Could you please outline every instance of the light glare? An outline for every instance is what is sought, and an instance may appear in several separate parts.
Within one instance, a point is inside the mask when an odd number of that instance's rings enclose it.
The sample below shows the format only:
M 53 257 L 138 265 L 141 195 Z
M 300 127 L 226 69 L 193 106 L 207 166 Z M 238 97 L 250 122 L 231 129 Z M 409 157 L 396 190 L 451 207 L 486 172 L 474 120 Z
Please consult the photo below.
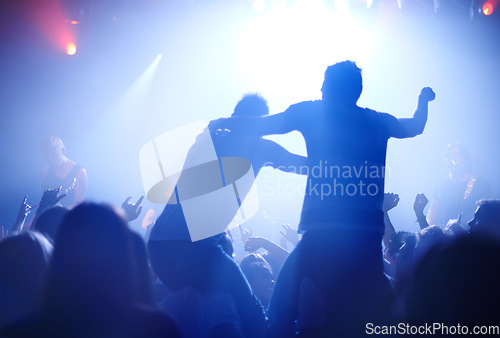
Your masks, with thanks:
M 493 6 L 491 2 L 488 1 L 484 3 L 482 7 L 483 14 L 487 16 L 491 15 L 493 11 Z
M 71 56 L 76 54 L 76 45 L 72 42 L 71 42 L 67 44 L 66 50 L 67 54 Z

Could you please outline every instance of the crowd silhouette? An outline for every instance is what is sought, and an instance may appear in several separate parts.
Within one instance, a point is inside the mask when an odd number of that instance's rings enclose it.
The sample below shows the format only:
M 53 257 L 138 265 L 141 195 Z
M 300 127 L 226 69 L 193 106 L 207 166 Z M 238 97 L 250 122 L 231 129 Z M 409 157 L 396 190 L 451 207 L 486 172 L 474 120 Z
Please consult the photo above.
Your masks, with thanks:
M 62 142 L 53 136 L 44 142 L 53 178 L 65 174 L 78 186 L 65 206 L 60 205 L 69 195 L 59 186 L 46 186 L 40 203 L 33 208 L 23 199 L 14 225 L 8 229 L 2 227 L 0 242 L 0 337 L 362 337 L 375 333 L 391 335 L 410 334 L 409 327 L 418 328 L 436 323 L 447 327 L 434 333 L 443 336 L 452 335 L 457 325 L 470 331 L 488 329 L 490 334 L 500 334 L 500 274 L 497 263 L 500 258 L 500 201 L 484 199 L 491 191 L 469 183 L 475 177 L 461 160 L 451 159 L 453 175 L 464 174 L 457 180 L 469 190 L 467 204 L 454 204 L 452 214 L 437 213 L 438 203 L 446 206 L 448 195 L 439 187 L 428 218 L 424 213 L 428 200 L 424 193 L 416 196 L 413 211 L 420 227 L 418 232 L 399 231 L 403 226 L 391 223 L 389 211 L 398 205 L 399 195 L 384 192 L 387 143 L 390 138 L 411 138 L 423 133 L 427 121 L 428 103 L 436 99 L 433 90 L 427 86 L 420 91 L 414 117 L 403 119 L 356 105 L 363 89 L 361 69 L 352 61 L 343 61 L 327 68 L 322 88 L 322 100 L 296 103 L 280 114 L 270 115 L 266 100 L 257 94 L 245 94 L 230 117 L 211 121 L 208 127 L 218 157 L 243 157 L 251 162 L 255 175 L 265 166 L 308 176 L 300 222 L 297 226 L 283 225 L 283 245 L 255 236 L 240 227 L 246 256 L 235 255 L 231 231 L 192 242 L 181 204 L 167 204 L 145 240 L 126 224 L 140 216 L 142 198 L 133 204 L 128 197 L 120 208 L 82 200 L 86 184 L 85 170 L 65 157 Z M 286 133 L 297 130 L 304 136 L 308 158 L 292 154 L 262 136 Z M 37 210 L 32 220 L 25 225 L 26 217 L 37 206 Z M 470 216 L 471 202 L 478 209 Z M 287 251 L 287 240 L 294 250 Z

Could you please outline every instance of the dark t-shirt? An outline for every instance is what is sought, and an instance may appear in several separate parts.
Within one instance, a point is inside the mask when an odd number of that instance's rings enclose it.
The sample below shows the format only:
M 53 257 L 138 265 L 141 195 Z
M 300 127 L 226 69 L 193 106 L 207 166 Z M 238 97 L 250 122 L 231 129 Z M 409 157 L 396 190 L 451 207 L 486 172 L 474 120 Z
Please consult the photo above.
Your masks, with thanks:
M 425 126 L 425 119 L 419 118 L 408 119 L 405 123 L 391 115 L 355 106 L 348 109 L 335 109 L 328 107 L 321 101 L 307 101 L 290 106 L 283 114 L 283 118 L 290 127 L 301 132 L 305 140 L 308 156 L 308 165 L 301 169 L 308 177 L 299 231 L 304 231 L 315 228 L 330 227 L 334 225 L 351 229 L 359 228 L 377 229 L 383 232 L 383 220 L 382 205 L 384 193 L 385 169 L 387 142 L 390 137 L 402 138 L 415 136 L 422 131 L 412 124 Z
M 381 212 L 384 190 L 384 179 L 387 142 L 390 136 L 390 120 L 395 119 L 392 115 L 379 113 L 369 109 L 358 108 L 353 111 L 348 111 L 332 113 L 324 109 L 321 101 L 310 101 L 292 105 L 286 112 L 295 122 L 298 130 L 304 136 L 308 154 L 308 164 L 306 169 L 308 177 L 301 219 L 300 230 L 303 231 L 326 224 L 335 223 L 339 225 L 358 226 L 374 225 L 383 229 L 383 220 Z

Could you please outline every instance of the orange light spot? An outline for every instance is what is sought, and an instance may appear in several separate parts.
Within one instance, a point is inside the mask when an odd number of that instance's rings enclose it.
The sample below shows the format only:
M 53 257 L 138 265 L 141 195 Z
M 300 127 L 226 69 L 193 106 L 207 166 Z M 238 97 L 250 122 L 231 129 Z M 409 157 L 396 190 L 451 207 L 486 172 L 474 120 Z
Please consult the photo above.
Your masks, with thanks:
M 66 51 L 68 55 L 74 55 L 76 52 L 77 51 L 76 46 L 73 42 L 71 42 L 67 44 Z
M 71 20 L 70 23 L 71 24 L 75 25 L 80 23 L 78 22 L 80 21 L 72 20 Z
M 153 223 L 154 223 L 155 210 L 153 209 L 149 209 L 146 213 L 146 214 L 141 224 L 143 229 L 147 229 L 147 227 Z
M 488 1 L 484 3 L 482 7 L 483 14 L 487 16 L 492 14 L 494 9 L 494 8 L 493 4 L 489 1 Z

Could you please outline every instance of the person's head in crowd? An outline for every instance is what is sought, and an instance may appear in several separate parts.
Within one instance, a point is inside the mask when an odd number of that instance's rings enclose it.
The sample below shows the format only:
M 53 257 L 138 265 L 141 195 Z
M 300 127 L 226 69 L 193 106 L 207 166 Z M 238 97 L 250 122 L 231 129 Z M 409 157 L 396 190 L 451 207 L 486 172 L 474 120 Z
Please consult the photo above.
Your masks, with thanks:
M 47 162 L 51 167 L 56 168 L 60 166 L 64 162 L 66 158 L 65 153 L 66 155 L 66 149 L 62 140 L 55 136 L 49 136 L 42 141 L 42 150 L 44 157 Z
M 341 104 L 349 106 L 356 105 L 363 89 L 361 69 L 352 61 L 343 61 L 330 66 L 326 70 L 324 77 L 324 80 L 322 88 L 322 98 L 325 103 L 330 104 Z
M 73 315 L 81 313 L 98 312 L 105 312 L 119 304 L 129 304 L 139 302 L 136 261 L 134 260 L 132 238 L 125 222 L 112 207 L 106 205 L 91 203 L 82 203 L 70 211 L 63 220 L 56 238 L 52 262 L 49 272 L 47 297 L 46 298 L 47 307 L 58 315 Z M 74 310 L 66 313 L 68 308 Z
M 405 301 L 410 322 L 415 324 L 430 323 L 443 323 L 447 325 L 480 325 L 497 324 L 500 319 L 500 270 L 498 263 L 500 259 L 500 243 L 490 236 L 472 234 L 457 237 L 444 245 L 436 247 L 429 251 L 417 265 L 409 285 L 409 293 Z
M 386 246 L 386 251 L 387 255 L 392 256 L 396 255 L 399 251 L 401 247 L 405 244 L 405 240 L 408 236 L 413 234 L 412 232 L 404 231 L 397 231 L 392 234 L 387 247 Z
M 255 93 L 250 94 L 245 94 L 241 100 L 235 105 L 234 111 L 232 115 L 233 117 L 240 116 L 264 116 L 269 115 L 269 109 L 267 101 L 260 95 Z
M 37 231 L 43 233 L 50 241 L 54 242 L 60 227 L 61 223 L 63 219 L 70 210 L 66 208 L 61 206 L 55 206 L 43 212 L 38 218 L 34 227 Z
M 41 234 L 29 231 L 25 231 L 13 236 L 8 237 L 0 242 L 0 326 L 27 316 L 39 311 L 41 307 L 43 290 L 50 258 L 52 251 L 52 244 Z
M 399 254 L 401 250 L 404 246 L 406 242 L 406 238 L 410 236 L 415 236 L 414 233 L 406 231 L 397 231 L 392 234 L 387 247 L 384 250 L 384 258 L 393 265 L 395 265 Z
M 171 319 L 162 313 L 151 308 L 150 293 L 143 288 L 148 285 L 147 280 L 141 280 L 147 273 L 144 264 L 145 257 L 141 257 L 141 248 L 119 211 L 108 205 L 84 202 L 71 209 L 64 218 L 56 238 L 52 260 L 48 271 L 47 286 L 42 310 L 31 327 L 31 332 L 42 332 L 39 336 L 76 337 L 178 337 L 176 328 Z
M 477 233 L 481 232 L 486 233 L 500 237 L 500 200 L 481 200 L 477 202 L 477 208 L 474 217 L 468 224 L 470 228 L 470 233 Z
M 447 236 L 446 236 L 441 228 L 435 225 L 426 227 L 417 233 L 417 244 L 415 250 L 415 257 L 417 260 L 424 256 L 427 252 L 435 246 L 440 244 L 447 240 Z
M 240 267 L 248 281 L 253 291 L 265 309 L 269 304 L 272 293 L 274 289 L 275 283 L 271 267 L 265 259 L 261 255 L 254 253 L 250 253 L 243 258 L 240 264 Z
M 234 248 L 232 240 L 230 236 L 226 233 L 224 233 L 221 237 L 218 244 L 219 244 L 225 253 L 229 256 L 234 259 Z

